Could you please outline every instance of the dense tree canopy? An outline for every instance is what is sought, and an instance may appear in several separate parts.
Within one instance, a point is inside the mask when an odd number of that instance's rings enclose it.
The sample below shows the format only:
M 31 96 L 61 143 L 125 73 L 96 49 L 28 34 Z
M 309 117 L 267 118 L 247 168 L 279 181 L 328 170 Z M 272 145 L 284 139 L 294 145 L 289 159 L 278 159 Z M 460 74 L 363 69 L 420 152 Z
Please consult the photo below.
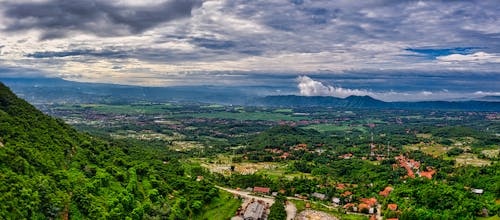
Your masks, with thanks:
M 144 146 L 138 147 L 133 144 L 111 142 L 80 133 L 63 122 L 52 118 L 40 112 L 32 106 L 17 97 L 6 87 L 0 84 L 0 160 L 0 219 L 50 219 L 54 218 L 73 219 L 142 219 L 146 218 L 169 219 L 185 219 L 198 213 L 214 198 L 218 196 L 218 190 L 210 183 L 206 181 L 197 182 L 191 174 L 203 175 L 205 171 L 200 168 L 187 168 L 174 159 L 164 150 Z

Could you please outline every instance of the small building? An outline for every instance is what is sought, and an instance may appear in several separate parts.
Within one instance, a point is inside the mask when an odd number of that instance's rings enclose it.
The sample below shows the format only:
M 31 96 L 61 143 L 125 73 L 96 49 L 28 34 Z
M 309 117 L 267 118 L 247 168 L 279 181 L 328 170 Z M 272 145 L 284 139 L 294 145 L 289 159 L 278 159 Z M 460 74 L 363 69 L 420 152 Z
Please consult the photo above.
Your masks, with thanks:
M 353 192 L 347 191 L 343 193 L 342 192 L 341 197 L 346 197 L 353 194 L 351 193 Z
M 321 200 L 325 200 L 326 199 L 326 195 L 321 193 L 314 192 L 312 195 L 312 196 Z
M 252 202 L 254 203 L 249 204 L 243 216 L 244 220 L 258 220 L 262 219 L 265 209 L 264 205 L 261 204 L 257 202 Z
M 377 199 L 373 197 L 371 198 L 361 198 L 360 201 L 366 204 L 370 207 L 375 206 L 377 203 Z
M 278 194 L 278 192 L 272 192 L 272 196 L 276 197 Z
M 379 192 L 379 195 L 385 197 L 387 197 L 390 193 L 391 192 L 395 189 L 389 186 L 387 186 L 383 191 Z
M 423 171 L 419 172 L 419 175 L 422 177 L 426 177 L 428 179 L 432 179 L 432 177 L 436 172 L 437 171 L 433 170 L 428 169 L 428 171 Z
M 254 187 L 253 190 L 254 193 L 256 193 L 269 194 L 270 190 L 270 188 L 262 187 Z
M 305 208 L 311 208 L 311 206 L 309 202 L 307 202 L 305 206 Z
M 389 210 L 396 211 L 398 206 L 396 205 L 398 204 L 388 204 L 388 206 L 387 206 Z
M 356 208 L 355 204 L 351 203 L 347 203 L 347 204 L 343 206 L 343 208 L 349 210 L 350 209 L 354 210 L 355 206 Z
M 365 212 L 367 213 L 369 211 L 370 207 L 368 204 L 362 203 L 358 205 L 358 207 L 360 212 Z
M 375 212 L 375 208 L 371 207 L 369 210 L 369 214 L 374 214 Z
M 339 190 L 344 190 L 345 188 L 345 184 L 339 183 L 341 184 L 337 184 L 336 189 Z
M 484 190 L 482 189 L 477 189 L 471 188 L 471 191 L 476 194 L 483 194 L 484 192 Z
M 340 198 L 334 197 L 333 199 L 332 197 L 332 202 L 338 205 L 339 203 L 340 205 Z
M 204 177 L 202 176 L 197 176 L 196 181 L 200 181 L 203 180 Z

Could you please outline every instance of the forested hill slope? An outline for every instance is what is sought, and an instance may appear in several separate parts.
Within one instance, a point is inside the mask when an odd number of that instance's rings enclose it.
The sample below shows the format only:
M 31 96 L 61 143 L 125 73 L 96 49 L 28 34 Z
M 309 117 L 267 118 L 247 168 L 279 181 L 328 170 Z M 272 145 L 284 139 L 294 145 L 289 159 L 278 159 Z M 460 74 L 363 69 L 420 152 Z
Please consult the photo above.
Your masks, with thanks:
M 202 211 L 204 204 L 208 204 L 218 195 L 218 191 L 210 183 L 203 181 L 199 182 L 195 181 L 196 175 L 203 175 L 204 171 L 200 168 L 185 169 L 164 150 L 137 146 L 125 143 L 118 144 L 112 143 L 80 133 L 63 122 L 45 115 L 25 101 L 19 98 L 0 82 L 0 184 L 0 219 L 142 219 L 146 218 L 171 219 L 185 219 Z

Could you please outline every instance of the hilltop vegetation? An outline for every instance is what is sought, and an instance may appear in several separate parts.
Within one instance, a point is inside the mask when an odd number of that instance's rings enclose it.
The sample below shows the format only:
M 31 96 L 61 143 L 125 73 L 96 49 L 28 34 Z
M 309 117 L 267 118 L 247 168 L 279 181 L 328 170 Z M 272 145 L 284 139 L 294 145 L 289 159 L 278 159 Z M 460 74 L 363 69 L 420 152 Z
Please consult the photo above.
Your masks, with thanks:
M 203 175 L 204 171 L 199 167 L 189 167 L 179 163 L 172 154 L 162 149 L 144 146 L 140 147 L 125 143 L 111 142 L 80 133 L 63 122 L 52 118 L 42 113 L 26 102 L 18 98 L 4 85 L 0 83 L 0 169 L 0 219 L 148 219 L 184 219 L 202 212 L 205 206 L 218 197 L 218 190 L 208 181 L 195 181 L 196 175 Z

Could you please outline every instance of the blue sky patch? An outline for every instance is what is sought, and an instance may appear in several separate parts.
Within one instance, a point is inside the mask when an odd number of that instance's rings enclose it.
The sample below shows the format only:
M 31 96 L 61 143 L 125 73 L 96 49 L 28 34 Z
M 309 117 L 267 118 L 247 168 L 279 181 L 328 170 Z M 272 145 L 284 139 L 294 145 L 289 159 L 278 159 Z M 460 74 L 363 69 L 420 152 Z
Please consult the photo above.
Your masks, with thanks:
M 420 54 L 423 58 L 424 57 L 431 59 L 435 59 L 440 56 L 445 56 L 453 54 L 460 54 L 465 55 L 474 53 L 479 48 L 475 47 L 458 47 L 454 48 L 439 48 L 435 49 L 427 48 L 408 48 L 404 50 Z

